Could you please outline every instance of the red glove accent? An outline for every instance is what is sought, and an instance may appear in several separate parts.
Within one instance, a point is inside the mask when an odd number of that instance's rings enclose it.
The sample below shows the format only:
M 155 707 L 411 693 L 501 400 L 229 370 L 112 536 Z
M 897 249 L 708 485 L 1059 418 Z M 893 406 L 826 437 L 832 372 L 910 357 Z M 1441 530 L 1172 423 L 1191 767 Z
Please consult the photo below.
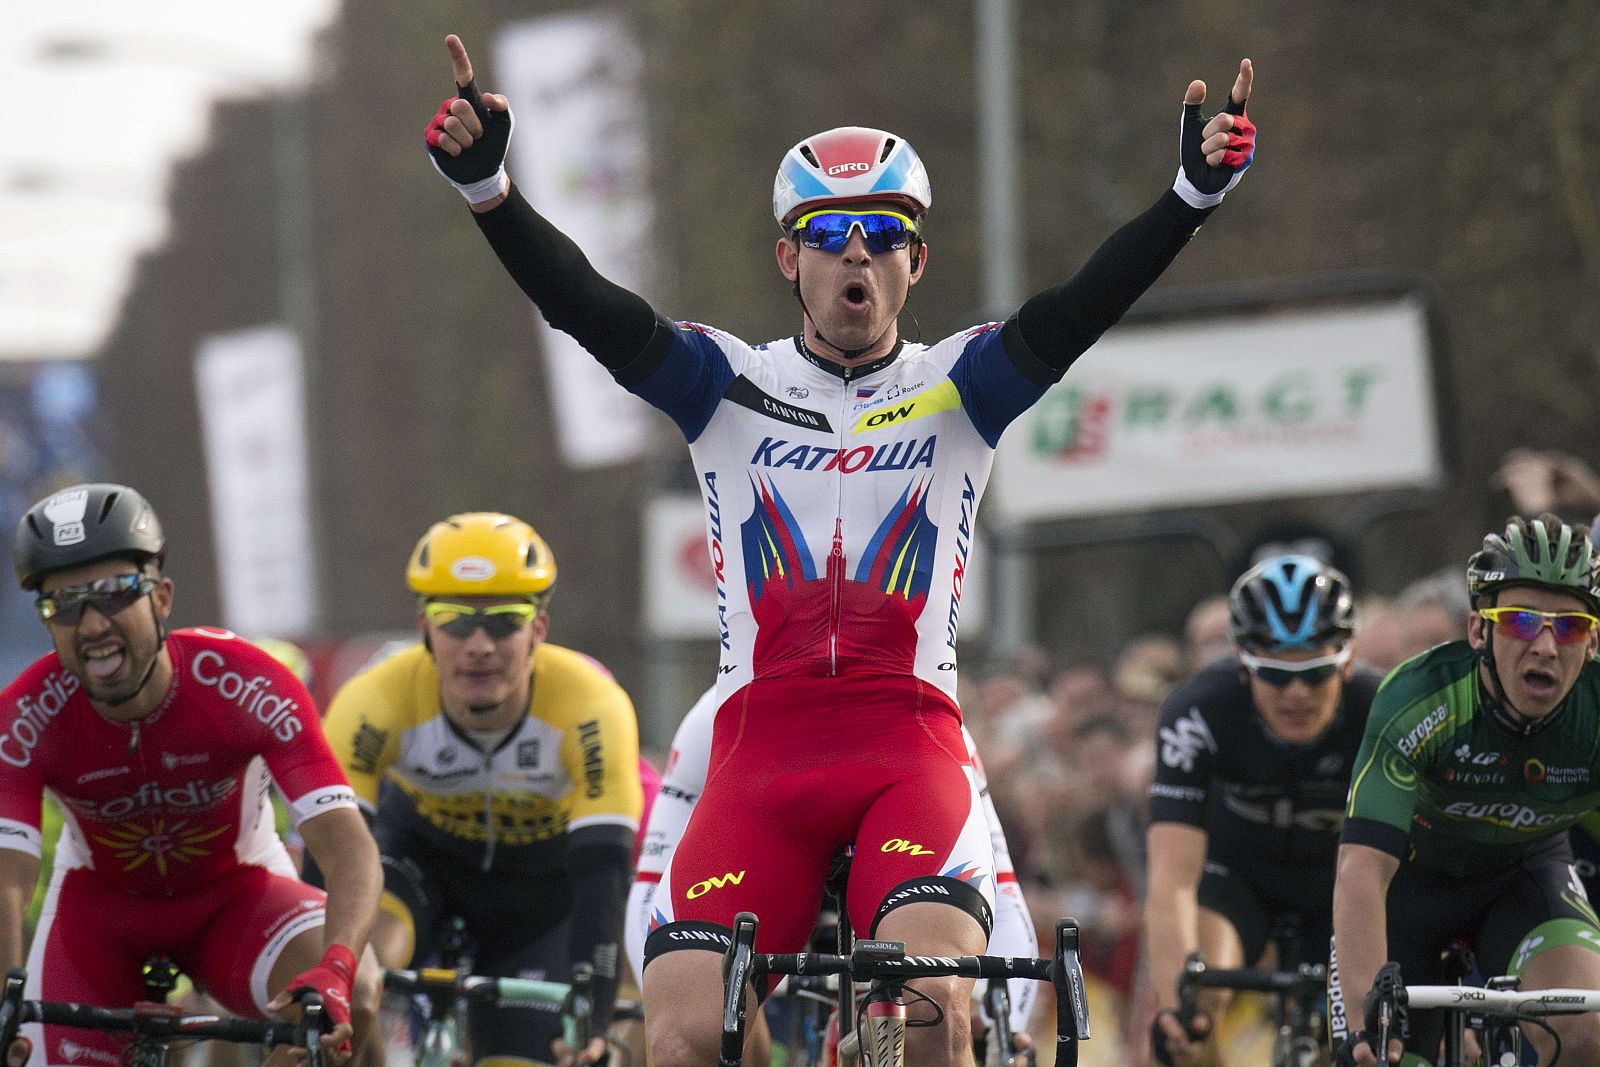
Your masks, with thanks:
M 292 993 L 309 990 L 318 994 L 322 999 L 325 1013 L 335 1026 L 351 1022 L 351 1001 L 356 965 L 356 957 L 352 950 L 340 944 L 334 944 L 328 947 L 318 965 L 291 980 L 286 988 Z
M 429 121 L 425 129 L 425 143 L 429 148 L 434 149 L 438 148 L 440 140 L 443 134 L 442 125 L 444 121 L 450 114 L 449 108 L 456 98 L 452 97 L 443 101 L 439 110 Z
M 1256 126 L 1241 112 L 1235 116 L 1233 125 L 1228 138 L 1222 161 L 1223 166 L 1238 169 L 1248 165 L 1255 147 Z

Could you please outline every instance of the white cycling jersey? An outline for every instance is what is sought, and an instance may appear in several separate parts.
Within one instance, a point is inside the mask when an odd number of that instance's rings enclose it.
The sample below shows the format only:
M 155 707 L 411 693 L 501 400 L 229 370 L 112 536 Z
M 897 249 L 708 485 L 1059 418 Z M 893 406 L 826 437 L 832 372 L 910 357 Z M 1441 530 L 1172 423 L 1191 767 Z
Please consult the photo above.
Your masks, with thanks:
M 755 678 L 849 675 L 915 675 L 955 699 L 957 622 L 977 510 L 1001 432 L 1060 376 L 1027 378 L 1006 351 L 999 323 L 985 324 L 930 345 L 902 343 L 894 355 L 848 372 L 810 356 L 796 337 L 754 347 L 711 327 L 678 322 L 669 349 L 641 381 L 619 373 L 619 381 L 675 419 L 690 445 L 708 518 L 708 543 L 717 589 L 722 648 L 718 692 L 725 699 Z
M 715 687 L 701 696 L 674 734 L 670 758 L 660 792 L 652 808 L 637 865 L 637 873 L 629 896 L 625 924 L 625 944 L 635 975 L 642 974 L 644 950 L 656 891 L 687 825 L 708 775 L 713 729 L 718 704 Z M 993 927 L 987 951 L 1006 956 L 1035 956 L 1039 951 L 1036 930 L 1012 866 L 1008 845 L 989 793 L 973 739 L 963 726 L 962 732 L 972 760 L 989 830 L 997 884 Z M 1027 1027 L 1038 983 L 1018 978 L 1009 982 L 1013 1030 L 1022 1031 Z

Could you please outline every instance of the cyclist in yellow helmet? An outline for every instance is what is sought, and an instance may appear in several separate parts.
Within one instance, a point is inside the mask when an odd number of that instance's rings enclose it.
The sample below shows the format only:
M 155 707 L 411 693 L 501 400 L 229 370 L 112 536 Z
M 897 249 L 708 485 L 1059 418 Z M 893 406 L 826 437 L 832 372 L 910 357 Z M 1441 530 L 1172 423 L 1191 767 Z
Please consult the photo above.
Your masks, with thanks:
M 597 1031 L 603 1033 L 615 994 L 620 937 L 642 799 L 637 770 L 637 725 L 630 699 L 602 668 L 580 653 L 545 642 L 557 565 L 547 545 L 527 523 L 500 513 L 467 513 L 434 524 L 418 543 L 407 568 L 408 584 L 418 596 L 421 642 L 352 678 L 332 700 L 325 730 L 372 823 L 385 866 L 385 894 L 372 942 L 385 966 L 402 967 L 428 958 L 439 930 L 453 916 L 464 920 L 479 974 L 567 979 L 572 962 L 590 962 L 596 975 Z M 605 1052 L 602 1038 L 575 1052 L 556 1040 L 560 1018 L 546 1013 L 473 1004 L 470 1031 L 475 1063 L 596 1062 Z

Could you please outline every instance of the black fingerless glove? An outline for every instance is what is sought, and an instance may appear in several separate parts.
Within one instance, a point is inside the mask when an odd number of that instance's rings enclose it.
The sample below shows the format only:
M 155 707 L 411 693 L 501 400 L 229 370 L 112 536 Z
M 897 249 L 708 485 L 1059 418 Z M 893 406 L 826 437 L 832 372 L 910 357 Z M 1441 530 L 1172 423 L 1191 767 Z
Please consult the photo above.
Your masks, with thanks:
M 1202 208 L 1215 207 L 1240 180 L 1245 170 L 1251 165 L 1255 149 L 1256 127 L 1245 115 L 1247 101 L 1235 103 L 1230 94 L 1224 112 L 1235 116 L 1221 164 L 1213 166 L 1208 163 L 1202 150 L 1203 130 L 1208 120 L 1201 115 L 1199 104 L 1183 103 L 1180 131 L 1180 166 L 1174 189 L 1191 207 Z
M 489 200 L 502 193 L 507 182 L 504 163 L 515 121 L 510 110 L 496 111 L 487 108 L 474 81 L 458 88 L 458 97 L 447 98 L 425 128 L 425 144 L 436 169 L 473 204 Z M 453 156 L 439 148 L 444 122 L 449 115 L 450 105 L 458 98 L 467 100 L 483 125 L 483 132 L 470 147 Z

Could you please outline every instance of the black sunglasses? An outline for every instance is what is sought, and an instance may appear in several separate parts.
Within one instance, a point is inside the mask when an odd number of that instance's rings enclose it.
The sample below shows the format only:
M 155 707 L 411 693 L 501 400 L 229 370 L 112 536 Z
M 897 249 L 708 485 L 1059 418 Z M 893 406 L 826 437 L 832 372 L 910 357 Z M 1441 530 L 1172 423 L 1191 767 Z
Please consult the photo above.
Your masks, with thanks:
M 133 573 L 99 579 L 86 584 L 61 588 L 37 598 L 36 609 L 41 620 L 53 624 L 71 626 L 79 624 L 86 609 L 92 607 L 103 615 L 109 617 L 121 612 L 154 590 L 159 583 L 156 578 L 140 573 Z

